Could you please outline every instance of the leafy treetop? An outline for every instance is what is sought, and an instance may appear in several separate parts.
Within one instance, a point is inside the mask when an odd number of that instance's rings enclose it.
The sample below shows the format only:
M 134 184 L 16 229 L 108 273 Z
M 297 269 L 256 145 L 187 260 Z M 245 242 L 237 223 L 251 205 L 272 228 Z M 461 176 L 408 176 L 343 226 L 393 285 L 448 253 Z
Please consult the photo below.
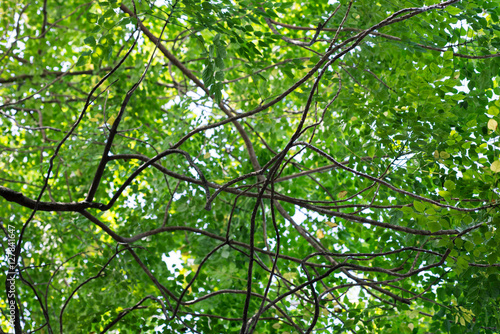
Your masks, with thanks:
M 329 1 L 165 1 L 4 1 L 0 4 L 0 180 L 2 245 L 6 255 L 1 262 L 7 280 L 0 302 L 2 331 L 53 333 L 312 333 L 494 333 L 500 331 L 500 217 L 498 212 L 500 160 L 498 156 L 500 4 L 497 0 Z

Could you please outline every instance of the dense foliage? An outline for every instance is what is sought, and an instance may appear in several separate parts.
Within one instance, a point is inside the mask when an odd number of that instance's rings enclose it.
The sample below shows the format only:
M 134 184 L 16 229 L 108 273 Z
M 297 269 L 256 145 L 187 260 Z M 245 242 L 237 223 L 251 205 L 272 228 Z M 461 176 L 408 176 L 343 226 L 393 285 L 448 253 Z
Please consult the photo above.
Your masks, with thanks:
M 80 333 L 499 333 L 500 329 L 500 273 L 499 154 L 500 2 L 496 0 L 401 0 L 385 1 L 355 0 L 258 2 L 222 0 L 139 1 L 3 0 L 0 5 L 0 215 L 5 289 L 0 298 L 1 332 Z

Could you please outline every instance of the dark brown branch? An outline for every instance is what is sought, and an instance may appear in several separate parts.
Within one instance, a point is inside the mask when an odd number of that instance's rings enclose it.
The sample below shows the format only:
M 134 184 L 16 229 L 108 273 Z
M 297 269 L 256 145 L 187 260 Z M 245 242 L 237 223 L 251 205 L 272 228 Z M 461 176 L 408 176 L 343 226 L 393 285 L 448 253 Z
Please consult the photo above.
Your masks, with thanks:
M 60 76 L 64 74 L 66 76 L 92 75 L 97 74 L 102 71 L 106 72 L 112 69 L 111 67 L 105 67 L 95 70 L 87 70 L 67 72 L 59 71 L 45 71 L 37 77 L 44 78 L 51 76 Z M 0 84 L 16 82 L 34 78 L 38 76 L 27 74 L 22 75 L 9 77 L 7 78 L 0 78 Z M 133 69 L 136 67 L 124 67 L 125 70 Z
M 90 208 L 98 208 L 103 205 L 98 203 L 76 202 L 71 203 L 55 202 L 43 202 L 39 201 L 38 204 L 37 210 L 41 211 L 60 212 L 68 211 L 72 212 L 76 212 Z M 8 201 L 13 202 L 33 210 L 38 202 L 25 196 L 21 193 L 2 186 L 0 186 L 0 195 Z
M 270 19 L 268 20 L 275 25 L 281 26 L 292 30 L 315 31 L 316 28 L 305 27 L 292 25 L 290 24 L 280 23 L 274 20 Z M 475 56 L 462 54 L 453 52 L 453 56 L 456 57 L 468 59 L 484 59 L 496 57 L 500 57 L 500 53 L 484 55 Z M 403 40 L 399 37 L 381 33 L 376 31 L 372 31 L 368 34 L 381 37 L 395 41 L 401 42 Z M 445 52 L 449 49 L 434 47 L 418 43 L 414 43 L 414 45 L 426 49 L 439 52 Z M 362 32 L 364 29 L 356 28 L 342 27 L 339 31 L 352 32 Z M 323 31 L 330 31 L 335 32 L 340 28 L 336 27 L 330 28 L 322 28 Z

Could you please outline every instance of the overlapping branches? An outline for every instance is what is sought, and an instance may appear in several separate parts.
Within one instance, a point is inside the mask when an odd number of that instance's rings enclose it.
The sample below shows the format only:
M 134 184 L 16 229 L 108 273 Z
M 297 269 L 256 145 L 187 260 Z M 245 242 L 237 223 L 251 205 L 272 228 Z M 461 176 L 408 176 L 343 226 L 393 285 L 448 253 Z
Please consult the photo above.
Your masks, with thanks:
M 383 28 L 456 4 L 459 0 L 452 0 L 433 5 L 400 9 L 379 22 L 363 29 L 347 27 L 353 1 L 337 6 L 316 29 L 287 24 L 265 17 L 259 29 L 269 29 L 287 43 L 287 47 L 299 47 L 312 52 L 306 57 L 280 60 L 239 76 L 221 81 L 226 86 L 224 99 L 218 98 L 196 66 L 198 61 L 207 61 L 207 56 L 191 62 L 182 61 L 162 37 L 172 19 L 181 24 L 182 9 L 174 1 L 164 22 L 154 15 L 141 19 L 145 14 L 121 4 L 119 9 L 135 21 L 135 40 L 124 56 L 116 60 L 114 66 L 78 71 L 44 71 L 41 75 L 23 74 L 0 78 L 0 84 L 15 84 L 57 76 L 35 92 L 14 101 L 2 100 L 1 116 L 32 133 L 49 129 L 64 133 L 50 157 L 37 198 L 1 185 L 0 194 L 5 200 L 32 210 L 20 231 L 15 254 L 15 271 L 8 271 L 6 289 L 11 290 L 10 281 L 17 275 L 29 286 L 40 302 L 46 328 L 52 333 L 57 326 L 61 334 L 65 331 L 64 312 L 78 291 L 96 279 L 106 280 L 105 273 L 119 254 L 125 252 L 156 289 L 158 295 L 145 294 L 103 325 L 103 333 L 118 325 L 129 314 L 159 306 L 165 323 L 180 324 L 193 333 L 199 332 L 186 315 L 201 318 L 214 318 L 238 323 L 241 334 L 253 333 L 262 323 L 281 323 L 300 333 L 316 332 L 321 312 L 344 324 L 346 331 L 357 332 L 336 314 L 349 309 L 344 300 L 349 291 L 362 291 L 369 295 L 377 306 L 389 309 L 425 298 L 424 293 L 443 283 L 449 270 L 446 261 L 459 259 L 452 251 L 456 241 L 468 234 L 492 224 L 494 220 L 488 219 L 465 226 L 435 229 L 395 214 L 397 210 L 421 205 L 429 210 L 421 215 L 440 210 L 444 215 L 485 213 L 497 207 L 497 202 L 490 199 L 447 197 L 420 193 L 390 179 L 397 159 L 412 160 L 413 152 L 387 147 L 386 154 L 356 157 L 341 161 L 313 143 L 319 129 L 346 89 L 336 68 L 340 67 L 358 87 L 362 86 L 344 66 L 359 69 L 367 73 L 391 93 L 397 94 L 397 87 L 386 83 L 366 65 L 347 65 L 343 61 L 369 39 L 380 38 L 402 43 L 402 38 L 378 32 Z M 71 291 L 58 311 L 58 320 L 54 320 L 47 304 L 49 288 L 44 292 L 45 306 L 33 282 L 22 275 L 29 270 L 21 262 L 25 236 L 35 216 L 41 212 L 68 213 L 98 228 L 116 247 L 114 252 L 96 272 L 92 272 Z M 122 96 L 120 105 L 110 127 L 102 126 L 96 129 L 105 133 L 104 147 L 91 172 L 94 176 L 81 186 L 89 191 L 78 202 L 55 200 L 50 191 L 55 178 L 62 177 L 53 169 L 62 149 L 78 150 L 71 142 L 97 98 L 104 96 L 116 81 L 115 72 L 124 67 L 129 56 L 139 54 L 137 43 L 143 40 L 154 48 L 141 74 Z M 170 83 L 162 86 L 175 94 L 174 104 L 186 97 L 204 109 L 213 108 L 215 116 L 203 125 L 191 122 L 158 150 L 147 136 L 125 139 L 150 145 L 157 154 L 150 156 L 139 151 L 132 153 L 119 142 L 119 134 L 135 102 L 133 98 L 140 90 L 158 56 L 170 76 Z M 41 126 L 25 127 L 21 121 L 26 103 L 37 100 L 40 94 L 54 85 L 68 83 L 69 77 L 101 75 L 102 71 L 107 72 L 90 90 L 72 126 L 67 129 Z M 166 286 L 166 280 L 151 269 L 142 252 L 134 250 L 131 245 L 167 235 L 181 236 L 183 232 L 187 238 L 196 235 L 209 240 L 210 248 L 205 249 L 179 291 Z M 163 224 L 153 228 L 145 224 L 127 234 L 97 216 L 101 212 L 117 209 L 125 216 L 129 207 L 123 203 L 134 183 L 147 182 L 150 197 L 159 197 L 153 184 L 159 179 L 155 173 L 162 176 L 170 193 L 160 211 L 165 213 Z M 413 246 L 401 245 L 398 249 L 351 252 L 339 247 L 323 244 L 318 222 L 311 225 L 294 217 L 296 210 L 303 210 L 310 217 L 334 217 L 329 226 L 390 234 L 389 238 L 421 238 Z M 231 96 L 232 89 L 242 81 L 276 70 L 287 64 L 312 60 L 316 60 L 300 78 L 248 110 L 236 107 L 239 96 Z M 242 144 L 245 154 L 237 156 L 253 168 L 240 169 L 237 176 L 226 177 L 223 181 L 211 179 L 216 173 L 198 158 L 202 154 L 189 145 L 203 136 L 209 139 L 214 131 L 226 132 L 237 138 L 231 149 Z M 225 221 L 211 231 L 199 222 L 166 222 L 172 206 L 178 198 L 179 185 L 197 197 L 203 192 L 204 209 L 216 211 L 225 205 L 231 212 L 221 218 Z M 192 292 L 212 260 L 222 252 L 243 258 L 245 274 L 241 285 L 236 288 Z M 304 96 L 297 120 L 290 119 L 290 128 L 285 139 L 270 143 L 253 127 L 260 117 L 273 115 L 283 101 L 288 101 L 297 93 Z M 191 306 L 220 298 L 230 294 L 239 317 L 188 311 Z M 328 175 L 336 175 L 355 184 L 356 191 L 336 199 L 330 195 Z M 433 269 L 439 278 L 413 287 L 416 291 L 403 289 L 399 283 Z M 292 30 L 314 31 L 309 41 L 304 42 L 282 35 L 276 25 Z M 306 177 L 324 190 L 323 197 L 309 196 L 298 190 Z M 297 256 L 283 240 L 292 233 L 307 253 Z M 64 18 L 47 23 L 47 2 L 44 1 L 42 30 L 37 39 L 48 35 L 49 30 Z M 118 176 L 107 173 L 112 162 L 125 167 L 119 186 L 113 185 Z M 233 222 L 245 218 L 247 232 L 243 241 L 238 235 Z M 499 54 L 471 55 L 453 53 L 457 58 L 480 59 L 494 57 Z M 15 331 L 21 333 L 21 314 L 16 305 Z M 468 266 L 489 268 L 500 265 L 469 261 Z M 305 167 L 307 153 L 322 164 Z M 174 42 L 183 44 L 200 32 L 195 32 Z M 443 53 L 446 49 L 418 44 L 422 48 Z M 7 303 L 17 305 L 20 295 L 8 296 Z M 323 94 L 329 99 L 319 108 L 317 98 Z M 332 27 L 327 24 L 340 15 L 338 26 Z M 338 309 L 324 306 L 330 300 L 335 300 Z M 305 320 L 295 310 L 312 314 Z M 72 194 L 66 175 L 69 198 L 81 198 Z M 442 241 L 446 248 L 439 250 L 433 246 Z M 289 266 L 296 268 L 297 276 L 290 275 Z M 367 168 L 367 164 L 376 164 L 381 172 L 377 174 L 377 168 Z M 256 247 L 261 236 L 266 247 Z M 264 144 L 265 150 L 256 149 L 258 141 Z M 155 125 L 141 124 L 141 129 L 150 129 Z M 252 204 L 247 209 L 239 206 L 246 201 Z M 51 201 L 41 201 L 47 191 Z M 180 156 L 182 163 L 174 163 L 174 156 Z M 178 183 L 171 191 L 169 180 Z M 243 61 L 226 72 L 236 69 L 247 61 Z M 287 192 L 287 188 L 297 190 L 297 194 Z M 101 107 L 106 110 L 107 96 Z M 258 135 L 258 140 L 252 139 L 252 132 Z M 168 125 L 160 130 L 171 132 Z M 183 247 L 193 247 L 188 240 Z M 121 222 L 131 223 L 124 216 Z M 60 270 L 55 267 L 52 277 Z M 266 13 L 262 6 L 257 11 Z

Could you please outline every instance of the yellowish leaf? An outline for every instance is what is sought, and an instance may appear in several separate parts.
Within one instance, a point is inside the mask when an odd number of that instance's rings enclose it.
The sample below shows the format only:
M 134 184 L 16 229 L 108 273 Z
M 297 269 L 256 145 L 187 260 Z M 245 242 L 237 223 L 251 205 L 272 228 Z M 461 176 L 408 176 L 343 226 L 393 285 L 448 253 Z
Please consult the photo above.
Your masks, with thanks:
M 191 257 L 189 252 L 183 252 L 182 254 L 181 252 L 181 257 L 182 261 L 187 262 L 190 257 Z
M 411 311 L 407 311 L 407 313 L 410 319 L 413 319 L 417 317 L 418 316 L 418 312 L 417 310 L 413 310 Z
M 204 159 L 209 159 L 211 156 L 209 152 L 208 152 L 204 154 Z
M 343 198 L 349 193 L 346 191 L 343 191 L 339 192 L 337 196 L 339 197 L 337 198 Z
M 289 281 L 290 281 L 295 278 L 297 277 L 297 273 L 289 272 L 283 274 L 283 277 Z
M 450 154 L 444 151 L 441 151 L 439 154 L 439 156 L 443 159 L 448 159 L 450 156 Z
M 498 126 L 498 122 L 496 120 L 492 119 L 489 120 L 487 125 L 488 129 L 495 131 L 496 131 L 496 130 Z
M 108 124 L 113 125 L 113 124 L 116 119 L 116 118 L 114 115 L 110 117 L 107 122 Z
M 444 197 L 451 196 L 451 193 L 448 191 L 443 190 L 438 192 L 440 196 Z
M 494 161 L 491 165 L 490 169 L 495 173 L 496 173 L 500 172 L 500 162 L 499 160 L 495 160 L 497 161 Z
M 316 235 L 318 239 L 321 239 L 325 237 L 324 232 L 320 229 L 319 229 L 316 231 Z
M 413 323 L 409 323 L 408 326 L 411 331 L 413 331 L 414 327 L 415 327 Z
M 332 295 L 328 295 L 324 297 L 323 300 L 328 301 L 334 301 L 331 303 L 335 304 L 338 304 L 335 299 Z
M 338 224 L 333 222 L 327 221 L 326 223 L 329 227 L 333 228 L 338 226 Z
M 495 116 L 499 114 L 500 110 L 495 106 L 490 106 L 487 113 L 493 116 Z
M 466 324 L 465 319 L 462 317 L 460 317 L 460 324 L 463 326 L 467 325 Z

